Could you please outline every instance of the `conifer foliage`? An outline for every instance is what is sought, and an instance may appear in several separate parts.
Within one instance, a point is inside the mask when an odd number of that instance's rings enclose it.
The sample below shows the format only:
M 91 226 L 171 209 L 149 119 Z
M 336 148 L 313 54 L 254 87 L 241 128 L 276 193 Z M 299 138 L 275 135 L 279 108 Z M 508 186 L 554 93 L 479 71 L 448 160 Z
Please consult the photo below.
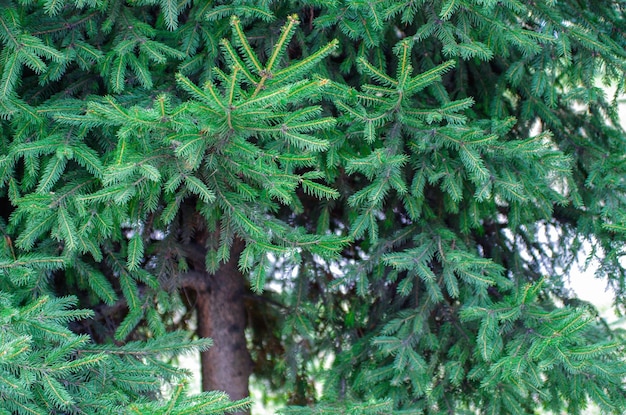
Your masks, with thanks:
M 607 413 L 622 413 L 626 405 L 626 346 L 623 332 L 606 324 L 593 307 L 573 297 L 564 284 L 577 266 L 599 259 L 598 276 L 614 289 L 616 310 L 626 312 L 626 276 L 623 259 L 626 236 L 626 136 L 618 120 L 617 101 L 626 88 L 626 24 L 622 2 L 588 2 L 460 0 L 380 1 L 246 1 L 0 0 L 0 230 L 0 412 L 8 414 L 94 413 L 206 414 L 247 411 L 249 403 L 213 390 L 189 396 L 184 373 L 172 364 L 177 355 L 205 350 L 221 340 L 192 337 L 188 323 L 208 281 L 231 262 L 245 278 L 246 293 L 232 293 L 247 309 L 246 335 L 254 377 L 269 398 L 285 405 L 284 413 L 411 414 L 533 414 L 540 410 L 577 414 L 591 401 Z M 617 89 L 607 98 L 605 86 Z

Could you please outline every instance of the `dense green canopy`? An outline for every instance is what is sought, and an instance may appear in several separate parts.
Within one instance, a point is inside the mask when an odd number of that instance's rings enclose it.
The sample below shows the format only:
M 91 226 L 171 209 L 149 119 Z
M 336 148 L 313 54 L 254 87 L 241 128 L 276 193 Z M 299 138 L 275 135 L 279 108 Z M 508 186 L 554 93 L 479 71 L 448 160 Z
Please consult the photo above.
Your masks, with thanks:
M 287 405 L 286 413 L 415 414 L 533 414 L 541 410 L 578 414 L 592 401 L 606 413 L 622 413 L 626 405 L 625 336 L 567 289 L 567 279 L 589 260 L 599 260 L 598 283 L 612 287 L 618 312 L 626 312 L 626 279 L 623 259 L 626 236 L 626 134 L 619 124 L 617 106 L 626 86 L 626 23 L 623 2 L 482 0 L 346 1 L 1 0 L 0 5 L 0 224 L 4 237 L 0 249 L 0 413 L 37 414 L 163 413 L 184 414 L 245 410 L 243 396 L 213 392 L 187 397 L 183 373 L 170 364 L 174 356 L 209 347 L 208 334 L 240 378 L 206 382 L 204 388 L 246 389 L 249 373 L 269 398 Z M 219 378 L 214 358 L 207 354 L 203 370 Z M 193 338 L 195 311 L 199 336 Z

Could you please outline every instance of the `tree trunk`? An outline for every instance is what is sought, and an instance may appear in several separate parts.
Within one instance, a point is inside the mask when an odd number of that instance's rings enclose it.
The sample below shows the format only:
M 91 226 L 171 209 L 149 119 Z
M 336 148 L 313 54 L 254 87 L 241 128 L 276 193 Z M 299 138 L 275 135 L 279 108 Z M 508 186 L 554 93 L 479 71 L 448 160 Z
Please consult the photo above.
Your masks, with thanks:
M 246 282 L 237 265 L 239 256 L 244 247 L 244 241 L 234 240 L 229 261 L 221 265 L 215 274 L 206 273 L 203 260 L 201 265 L 196 261 L 192 261 L 197 272 L 200 265 L 205 272 L 201 273 L 195 272 L 194 284 L 184 284 L 196 290 L 197 333 L 200 337 L 213 339 L 213 345 L 209 350 L 201 353 L 202 391 L 217 390 L 226 392 L 233 401 L 249 396 L 248 388 L 252 365 L 245 336 L 246 318 L 244 299 L 246 288 Z M 247 412 L 237 412 L 242 415 Z

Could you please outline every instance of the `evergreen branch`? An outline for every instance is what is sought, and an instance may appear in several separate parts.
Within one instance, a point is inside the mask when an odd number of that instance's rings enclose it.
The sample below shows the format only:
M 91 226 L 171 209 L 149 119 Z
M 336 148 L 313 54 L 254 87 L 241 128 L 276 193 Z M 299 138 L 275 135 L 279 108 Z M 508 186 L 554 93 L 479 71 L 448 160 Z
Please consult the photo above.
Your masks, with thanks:
M 246 66 L 241 60 L 239 56 L 233 48 L 229 41 L 226 39 L 221 39 L 220 43 L 226 55 L 231 59 L 232 63 L 238 67 L 252 85 L 257 85 L 258 82 Z
M 205 87 L 208 91 L 210 95 L 209 95 L 211 99 L 207 101 L 207 102 L 215 104 L 220 108 L 226 112 L 224 113 L 229 113 L 228 107 L 222 103 L 222 102 L 221 98 L 216 90 L 216 87 L 210 82 L 205 83 Z M 205 93 L 203 97 L 208 97 Z
M 199 196 L 202 201 L 208 204 L 213 202 L 215 199 L 215 194 L 199 179 L 193 176 L 186 176 L 185 181 L 187 188 L 193 193 Z
M 19 61 L 20 53 L 9 54 L 4 60 L 2 75 L 0 79 L 0 98 L 5 99 L 9 98 L 9 97 L 15 89 L 18 79 L 21 74 L 21 62 Z
M 109 305 L 113 305 L 118 299 L 118 297 L 110 283 L 104 276 L 104 275 L 99 272 L 93 270 L 87 274 L 87 280 L 89 285 L 98 296 L 105 304 Z
M 56 183 L 65 169 L 67 163 L 67 159 L 58 157 L 54 157 L 50 159 L 45 168 L 43 174 L 37 187 L 37 192 L 43 193 L 49 191 Z
M 15 29 L 18 29 L 18 23 L 20 19 L 15 15 L 15 11 L 12 7 L 4 9 L 9 13 L 9 19 L 13 20 L 13 24 L 9 23 L 4 15 L 0 13 L 0 24 L 2 27 L 2 37 L 7 39 L 11 41 L 13 50 L 18 50 L 20 45 L 18 39 Z
M 146 64 L 139 61 L 137 57 L 131 54 L 126 57 L 128 67 L 132 70 L 139 82 L 143 87 L 150 90 L 153 86 L 152 76 L 150 71 Z
M 60 32 L 64 32 L 68 30 L 68 22 L 64 21 L 57 26 L 50 29 L 34 31 L 30 32 L 31 36 L 39 37 L 43 35 L 47 35 Z M 77 28 L 81 26 L 85 23 L 97 17 L 101 13 L 98 11 L 93 11 L 85 16 L 73 21 L 69 24 L 71 28 Z
M 233 214 L 236 219 L 236 223 L 240 224 L 243 230 L 250 234 L 252 238 L 263 240 L 265 237 L 265 233 L 263 229 L 249 219 L 247 217 L 243 212 L 241 212 L 237 209 L 233 209 L 231 213 Z
M 42 219 L 40 218 L 34 218 L 28 223 L 15 242 L 17 247 L 22 249 L 29 250 L 33 247 L 37 239 L 53 227 L 56 217 L 54 214 L 50 213 Z
M 65 388 L 55 379 L 47 375 L 43 375 L 44 381 L 45 381 L 44 388 L 44 393 L 51 397 L 53 401 L 59 409 L 66 409 L 75 403 Z
M 281 84 L 297 76 L 317 64 L 324 58 L 337 48 L 339 44 L 338 40 L 334 39 L 325 46 L 299 62 L 293 63 L 282 69 L 274 73 L 272 79 L 272 84 Z
M 212 97 L 207 96 L 206 93 L 199 88 L 185 76 L 179 73 L 176 76 L 177 83 L 181 86 L 194 97 L 199 100 L 206 103 L 211 107 L 216 106 L 222 110 L 226 110 L 226 108 L 221 101 L 217 95 L 212 84 L 208 82 L 206 86 L 210 93 Z
M 458 2 L 455 0 L 447 0 L 442 6 L 442 8 L 439 14 L 439 17 L 443 20 L 449 20 L 459 6 Z
M 74 221 L 65 208 L 66 207 L 60 206 L 58 209 L 58 221 L 59 229 L 67 248 L 71 252 L 77 248 L 77 231 L 75 226 Z
M 250 276 L 251 284 L 251 288 L 253 293 L 262 293 L 263 289 L 265 285 L 267 273 L 267 255 L 262 255 L 259 260 L 255 268 L 252 272 Z
M 125 87 L 126 73 L 127 61 L 126 63 L 127 55 L 121 55 L 114 59 L 112 65 L 112 69 L 110 81 L 113 92 L 119 93 L 123 91 Z
M 237 36 L 238 43 L 243 53 L 245 62 L 249 63 L 251 65 L 251 69 L 255 70 L 259 75 L 264 70 L 258 59 L 255 52 L 252 49 L 248 42 L 245 34 L 242 29 L 240 20 L 237 16 L 233 16 L 230 21 L 231 26 L 233 27 Z
M 143 259 L 144 251 L 144 246 L 142 238 L 140 233 L 136 232 L 130 239 L 128 244 L 127 255 L 127 269 L 132 272 L 138 269 L 140 264 Z
M 284 124 L 282 128 L 286 128 L 290 130 L 294 130 L 300 132 L 309 132 L 318 130 L 331 128 L 336 125 L 336 121 L 334 118 L 327 117 L 303 122 L 291 123 L 288 122 Z
M 398 82 L 382 72 L 372 65 L 364 58 L 359 58 L 357 61 L 361 67 L 369 75 L 374 79 L 379 82 L 390 87 L 394 87 L 398 85 Z
M 338 107 L 344 111 L 348 112 L 351 116 L 358 120 L 364 120 L 366 116 L 365 111 L 363 110 L 359 112 L 349 106 L 343 102 L 341 101 L 335 101 L 335 103 Z
M 232 107 L 235 97 L 235 92 L 236 88 L 238 85 L 238 79 L 237 75 L 240 69 L 236 65 L 233 69 L 233 70 L 232 74 L 229 80 L 228 90 L 228 94 L 227 99 L 228 107 Z M 231 127 L 232 129 L 232 124 Z
M 257 6 L 241 5 L 234 6 L 223 5 L 215 7 L 205 15 L 206 20 L 213 21 L 229 15 L 236 17 L 239 14 L 247 14 L 252 15 L 266 21 L 270 21 L 274 19 L 274 15 L 270 11 Z
M 29 255 L 20 255 L 17 260 L 12 259 L 0 261 L 0 269 L 8 269 L 20 267 L 32 267 L 35 269 L 49 270 L 51 271 L 63 268 L 66 264 L 66 259 L 57 257 L 31 254 Z
M 274 105 L 289 92 L 289 87 L 283 87 L 281 88 L 274 89 L 260 95 L 253 94 L 251 97 L 242 102 L 238 103 L 237 108 L 239 110 L 250 107 L 265 107 L 269 106 Z
M 268 61 L 265 66 L 264 70 L 267 74 L 271 74 L 274 68 L 274 65 L 279 58 L 283 55 L 287 46 L 293 35 L 295 29 L 299 24 L 298 16 L 294 14 L 287 17 L 287 24 L 281 28 L 281 35 L 277 42 L 274 46 L 273 51 Z
M 127 322 L 126 324 L 131 325 L 132 327 L 124 331 L 126 334 L 136 325 L 143 315 L 143 312 L 139 317 L 140 309 L 140 297 L 136 282 L 126 271 L 122 270 L 122 271 L 119 277 L 121 289 L 127 301 L 130 310 L 133 315 Z M 127 336 L 120 336 L 121 339 Z
M 455 61 L 449 60 L 425 72 L 421 73 L 409 81 L 408 85 L 406 89 L 407 93 L 415 93 L 436 81 L 439 80 L 441 75 L 447 72 L 455 66 Z
M 125 317 L 118 327 L 115 333 L 115 339 L 119 341 L 125 340 L 140 322 L 144 316 L 144 310 L 141 308 L 132 308 L 129 302 L 130 311 Z M 124 379 L 129 383 L 132 379 Z M 122 285 L 122 289 L 124 290 L 124 285 Z M 126 352 L 129 354 L 131 352 Z M 148 381 L 151 383 L 153 381 Z
M 165 17 L 165 22 L 168 29 L 174 31 L 178 26 L 178 4 L 179 4 L 177 0 L 159 0 L 159 4 L 162 12 Z
M 282 135 L 287 138 L 290 143 L 303 150 L 316 151 L 322 151 L 326 150 L 330 146 L 327 140 L 318 139 L 312 136 L 293 132 L 287 127 L 283 126 L 281 130 Z
M 339 192 L 336 190 L 315 182 L 308 180 L 302 179 L 301 183 L 305 191 L 310 194 L 320 199 L 324 198 L 329 199 L 335 199 L 339 198 Z
M 201 411 L 207 410 L 213 412 L 234 412 L 248 409 L 250 407 L 250 403 L 249 399 L 246 399 L 234 402 L 229 402 L 227 396 L 223 395 L 213 398 L 209 394 L 207 401 L 199 403 L 177 413 L 177 415 L 190 415 L 200 413 L 207 413 Z M 215 395 L 219 392 L 210 392 L 210 394 Z

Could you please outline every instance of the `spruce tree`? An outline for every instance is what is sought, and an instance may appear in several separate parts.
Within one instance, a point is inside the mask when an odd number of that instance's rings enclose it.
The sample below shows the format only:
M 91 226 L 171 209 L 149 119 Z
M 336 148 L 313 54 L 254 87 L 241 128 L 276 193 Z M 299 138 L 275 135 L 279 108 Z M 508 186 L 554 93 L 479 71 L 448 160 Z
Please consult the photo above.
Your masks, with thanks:
M 625 335 L 567 289 L 567 278 L 588 262 L 599 259 L 598 282 L 613 288 L 615 310 L 626 312 L 626 275 L 622 259 L 626 234 L 624 135 L 616 108 L 626 86 L 626 26 L 623 3 L 490 0 L 210 2 L 158 0 L 5 0 L 0 7 L 0 198 L 2 203 L 0 265 L 0 412 L 23 414 L 143 413 L 184 414 L 248 411 L 248 379 L 252 375 L 269 398 L 285 403 L 284 413 L 409 414 L 534 414 L 541 410 L 578 415 L 591 401 L 606 413 L 622 414 L 626 404 Z M 203 394 L 188 395 L 184 372 L 174 367 L 177 355 L 202 351 Z

